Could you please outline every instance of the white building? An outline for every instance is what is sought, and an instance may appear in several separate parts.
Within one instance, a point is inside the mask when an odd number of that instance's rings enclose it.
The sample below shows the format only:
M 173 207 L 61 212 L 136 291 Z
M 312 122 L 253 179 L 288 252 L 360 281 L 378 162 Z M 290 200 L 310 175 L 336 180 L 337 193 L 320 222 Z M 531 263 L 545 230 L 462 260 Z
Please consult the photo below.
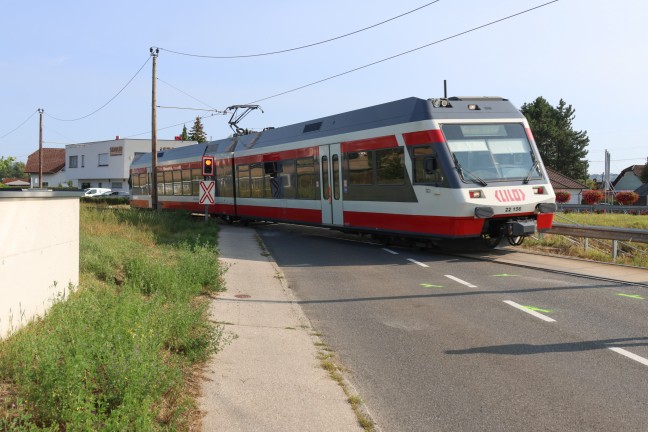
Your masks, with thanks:
M 80 144 L 67 145 L 65 149 L 65 169 L 67 180 L 72 182 L 72 186 L 82 189 L 97 187 L 109 188 L 115 191 L 122 191 L 129 192 L 129 172 L 131 164 L 136 155 L 151 152 L 151 139 L 121 139 L 117 136 L 115 140 L 103 141 Z M 157 140 L 157 147 L 158 151 L 195 144 L 197 141 Z

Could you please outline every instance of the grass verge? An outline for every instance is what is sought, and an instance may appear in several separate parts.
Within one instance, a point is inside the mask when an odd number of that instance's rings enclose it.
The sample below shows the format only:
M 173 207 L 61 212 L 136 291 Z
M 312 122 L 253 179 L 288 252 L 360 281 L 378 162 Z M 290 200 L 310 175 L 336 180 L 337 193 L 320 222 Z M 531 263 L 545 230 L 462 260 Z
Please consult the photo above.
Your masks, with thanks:
M 68 292 L 67 299 L 57 299 L 46 315 L 32 322 L 0 343 L 0 430 L 18 430 L 83 431 L 92 430 L 123 431 L 190 430 L 196 408 L 188 383 L 193 379 L 192 370 L 217 350 L 222 342 L 222 327 L 209 321 L 207 311 L 210 294 L 221 289 L 221 275 L 217 264 L 216 225 L 193 221 L 188 214 L 99 209 L 82 205 L 80 224 L 80 285 Z

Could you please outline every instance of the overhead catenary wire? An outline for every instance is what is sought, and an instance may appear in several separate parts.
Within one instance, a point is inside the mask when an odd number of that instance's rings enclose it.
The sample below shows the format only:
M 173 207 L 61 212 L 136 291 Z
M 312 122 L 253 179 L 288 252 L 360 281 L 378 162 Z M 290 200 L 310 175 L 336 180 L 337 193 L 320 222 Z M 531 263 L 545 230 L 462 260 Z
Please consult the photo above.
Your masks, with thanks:
M 522 11 L 507 16 L 450 36 L 398 54 L 349 70 L 323 79 L 260 99 L 247 103 L 254 104 L 297 91 L 324 82 L 370 67 L 405 55 L 452 39 L 496 24 L 536 10 L 557 2 L 560 0 L 553 0 Z M 161 128 L 157 130 L 163 130 L 182 125 L 187 122 L 185 122 Z M 132 135 L 130 137 L 138 136 L 150 133 L 150 131 Z M 201 118 L 210 117 L 218 114 L 215 113 L 208 116 L 199 117 Z
M 193 96 L 182 90 L 163 80 L 161 78 L 157 77 L 156 79 L 161 82 L 170 87 L 183 94 L 200 103 L 208 107 L 212 110 L 217 110 L 217 109 L 205 102 Z
M 104 108 L 108 105 L 114 100 L 126 89 L 142 70 L 146 65 L 150 59 L 148 56 L 147 59 L 144 63 L 127 83 L 111 98 L 104 104 L 100 107 L 86 115 L 76 118 L 68 119 L 64 119 L 56 117 L 46 113 L 47 116 L 55 120 L 69 122 L 81 120 L 90 117 Z
M 208 55 L 194 54 L 176 51 L 160 47 L 159 49 L 171 53 L 179 55 L 194 57 L 214 59 L 231 59 L 267 56 L 285 53 L 295 51 L 320 45 L 354 35 L 379 26 L 420 10 L 431 5 L 439 2 L 441 0 L 436 0 L 396 16 L 364 28 L 335 37 L 314 43 L 296 47 L 269 52 L 242 55 L 222 56 Z
M 0 137 L 0 139 L 2 139 L 8 136 L 19 129 L 25 124 L 38 112 L 39 112 L 37 108 L 36 110 L 35 110 L 21 123 L 13 129 L 8 132 Z
M 560 0 L 553 0 L 542 4 L 522 11 L 490 22 L 470 29 L 435 41 L 418 47 L 377 61 L 334 75 L 282 92 L 247 103 L 253 104 L 294 92 L 324 82 L 385 62 L 420 50 L 467 34 L 493 25 L 516 17 L 555 3 Z
M 187 121 L 182 122 L 172 125 L 159 128 L 156 129 L 158 130 L 164 130 L 180 126 L 195 120 L 197 118 L 194 118 Z M 202 116 L 198 116 L 196 117 L 202 120 L 202 119 L 215 116 L 218 115 L 223 115 L 227 113 L 223 112 L 219 112 L 221 111 L 209 114 L 206 114 Z M 124 138 L 131 138 L 143 135 L 149 134 L 151 133 L 150 129 L 149 131 L 124 136 Z

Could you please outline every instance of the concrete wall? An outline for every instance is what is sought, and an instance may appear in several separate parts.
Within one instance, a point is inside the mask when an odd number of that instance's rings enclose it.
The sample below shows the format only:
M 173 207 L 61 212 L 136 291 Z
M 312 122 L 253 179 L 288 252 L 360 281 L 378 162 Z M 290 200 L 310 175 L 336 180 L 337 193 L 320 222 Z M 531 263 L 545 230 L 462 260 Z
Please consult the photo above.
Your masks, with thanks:
M 68 293 L 69 285 L 78 286 L 79 275 L 79 193 L 65 192 L 29 191 L 31 192 L 0 192 L 0 338 L 5 337 L 12 331 L 24 325 L 37 315 L 41 315 L 52 305 L 52 300 Z

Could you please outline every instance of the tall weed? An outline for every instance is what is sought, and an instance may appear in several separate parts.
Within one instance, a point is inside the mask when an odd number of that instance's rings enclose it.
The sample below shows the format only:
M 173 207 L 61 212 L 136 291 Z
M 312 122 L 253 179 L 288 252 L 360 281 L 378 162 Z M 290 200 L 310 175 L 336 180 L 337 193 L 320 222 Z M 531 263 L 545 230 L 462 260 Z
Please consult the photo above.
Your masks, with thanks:
M 115 430 L 163 430 L 180 428 L 182 411 L 191 408 L 191 402 L 177 397 L 191 364 L 204 360 L 220 346 L 222 330 L 207 319 L 207 301 L 198 295 L 221 290 L 220 273 L 216 258 L 216 227 L 193 222 L 188 215 L 88 208 L 82 207 L 81 222 L 81 286 L 65 300 L 55 303 L 44 318 L 33 322 L 0 344 L 0 381 L 11 387 L 11 395 L 0 406 L 0 430 L 54 430 L 58 431 Z M 174 394 L 171 408 L 163 400 Z M 161 405 L 167 413 L 160 413 Z

